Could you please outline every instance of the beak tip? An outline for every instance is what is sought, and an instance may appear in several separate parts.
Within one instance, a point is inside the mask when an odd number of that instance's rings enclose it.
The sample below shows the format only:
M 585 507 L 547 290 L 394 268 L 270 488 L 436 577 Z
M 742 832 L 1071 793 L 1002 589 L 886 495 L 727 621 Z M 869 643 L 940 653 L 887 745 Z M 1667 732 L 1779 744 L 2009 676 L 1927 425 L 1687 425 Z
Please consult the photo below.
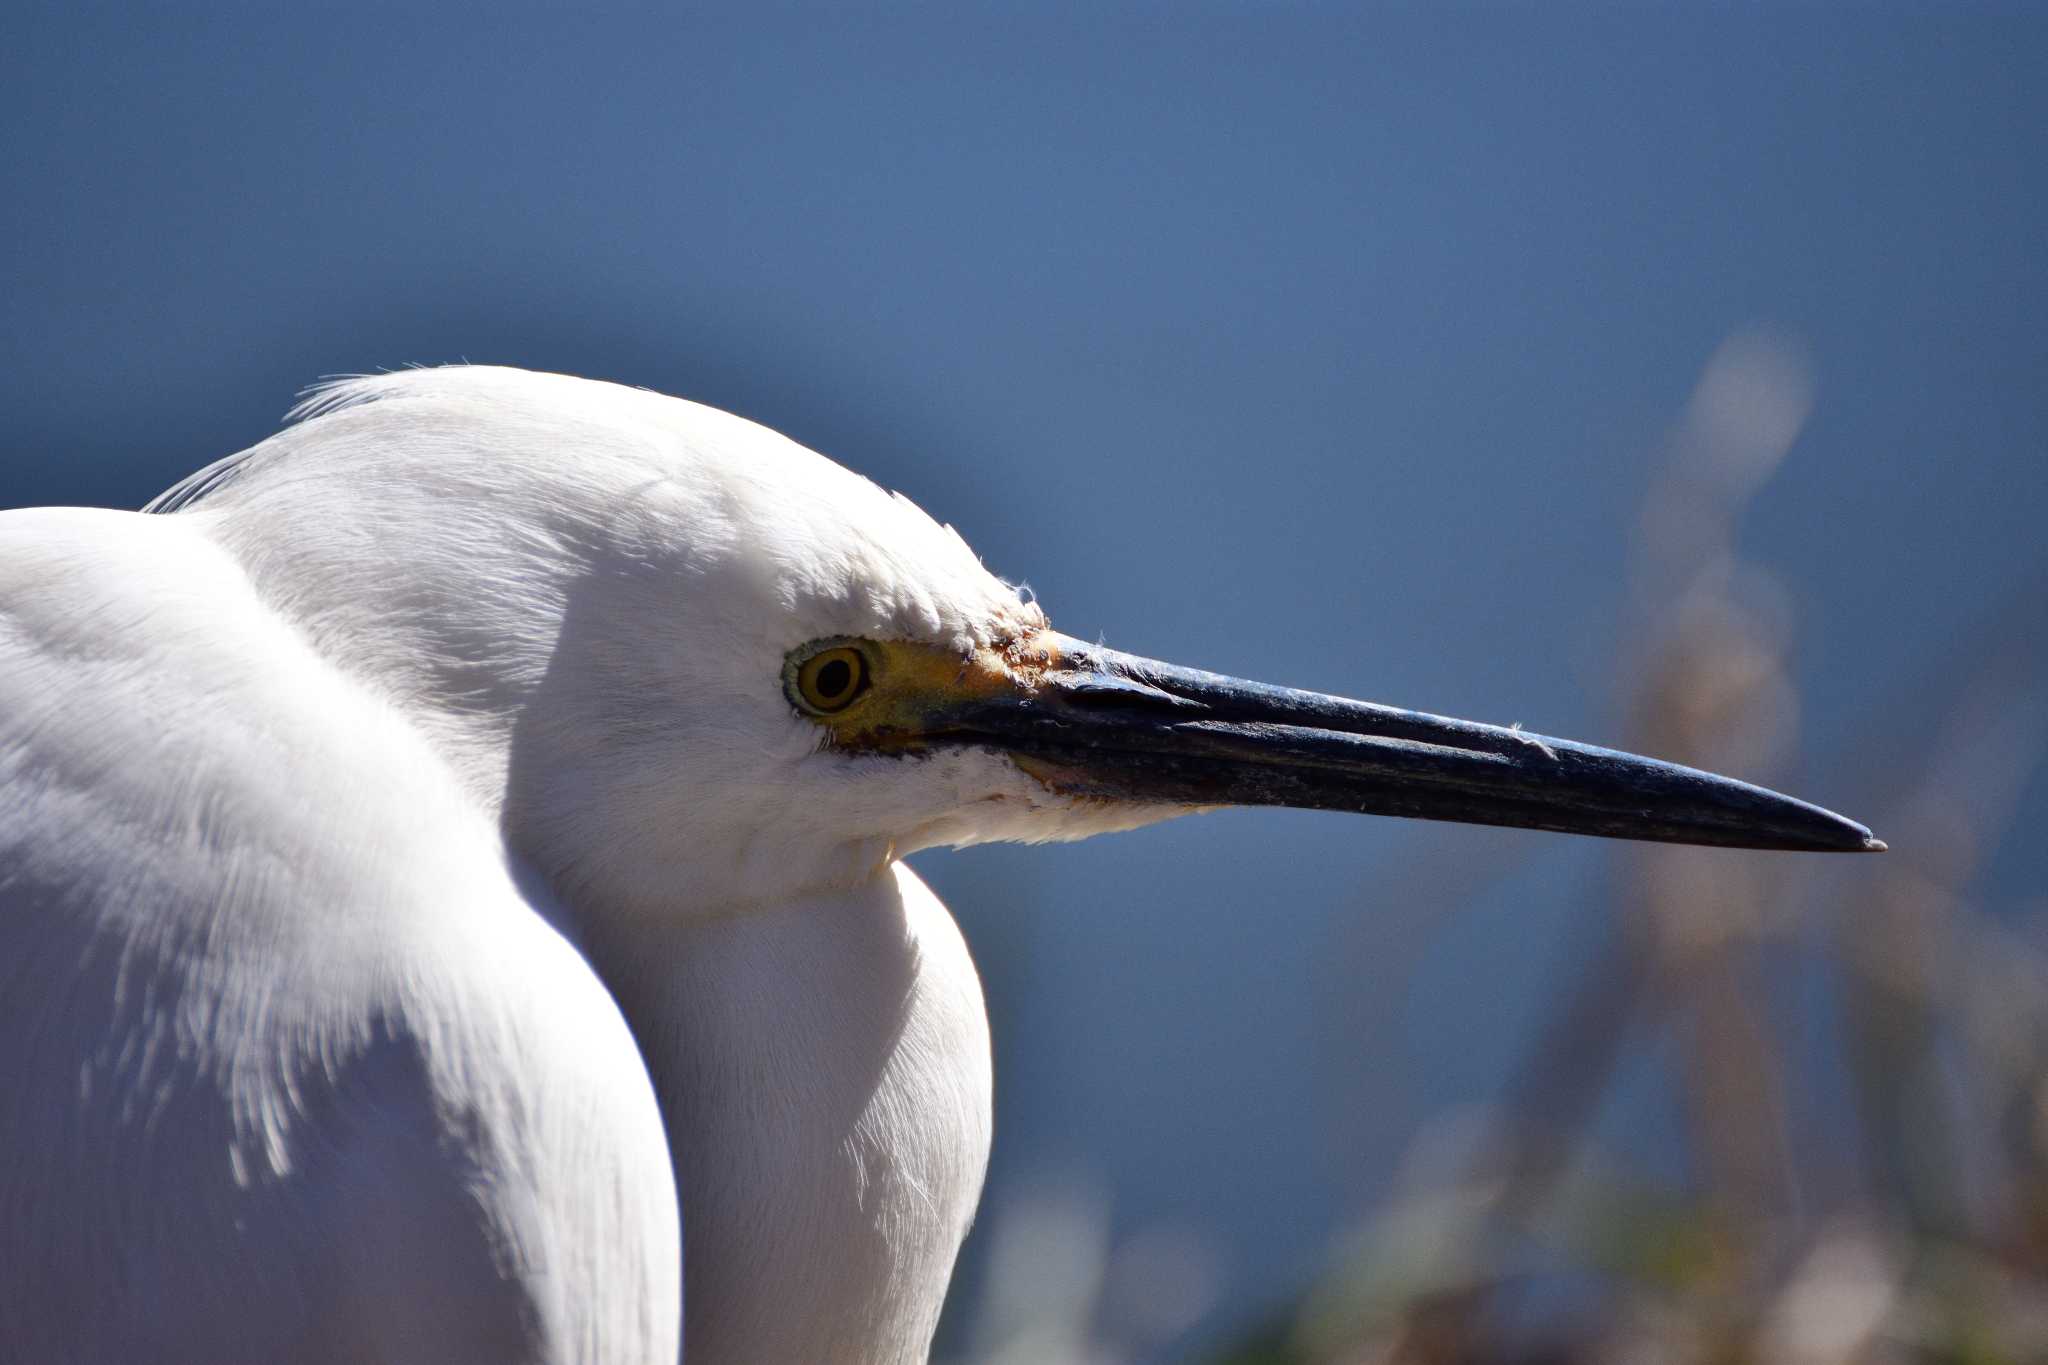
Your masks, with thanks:
M 1864 839 L 1861 851 L 1876 853 L 1888 852 L 1888 845 L 1885 841 L 1867 834 Z

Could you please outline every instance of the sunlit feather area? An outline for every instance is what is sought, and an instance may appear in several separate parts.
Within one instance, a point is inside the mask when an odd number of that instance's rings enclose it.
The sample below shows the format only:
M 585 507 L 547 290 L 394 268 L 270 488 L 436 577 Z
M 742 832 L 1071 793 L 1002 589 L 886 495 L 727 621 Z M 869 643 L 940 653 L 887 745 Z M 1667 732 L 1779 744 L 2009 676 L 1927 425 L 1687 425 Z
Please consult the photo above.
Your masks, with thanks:
M 161 809 L 163 828 L 206 831 L 229 809 L 305 815 L 302 789 L 256 759 L 288 748 L 362 796 L 368 881 L 314 857 L 238 863 L 236 888 L 376 887 L 384 903 L 453 917 L 546 900 L 494 853 L 480 798 L 529 777 L 570 728 L 469 743 L 533 695 L 629 705 L 635 793 L 540 814 L 621 838 L 550 883 L 583 892 L 624 871 L 636 839 L 675 836 L 674 712 L 549 669 L 563 638 L 668 704 L 737 695 L 793 760 L 878 763 L 903 725 L 988 723 L 944 708 L 1020 682 L 1122 667 L 1125 713 L 1157 699 L 1118 659 L 1169 660 L 1553 737 L 1563 735 L 1792 793 L 1867 824 L 1891 846 L 1879 857 L 1694 848 L 1281 808 L 1213 811 L 1084 842 L 951 844 L 1073 780 L 1075 754 L 1035 740 L 1033 784 L 962 821 L 927 810 L 889 907 L 986 998 L 987 1074 L 877 1066 L 822 1102 L 888 1097 L 836 1152 L 936 1243 L 965 1225 L 964 1168 L 892 1168 L 876 1135 L 915 1133 L 988 1168 L 932 1338 L 932 1359 L 1093 1365 L 1191 1361 L 2017 1363 L 2048 1357 L 2048 20 L 2023 10 L 1437 12 L 1048 6 L 1003 13 L 696 6 L 569 15 L 469 5 L 315 13 L 21 6 L 0 16 L 0 506 L 135 509 L 166 497 L 92 554 L 47 557 L 24 624 L 140 683 L 119 725 L 77 723 L 101 792 L 255 755 L 243 806 Z M 6 1077 L 106 1101 L 211 1155 L 186 1189 L 194 1209 L 271 1181 L 329 1175 L 318 1078 L 410 1119 L 382 1129 L 388 1161 L 432 1150 L 450 1076 L 385 1027 L 304 1010 L 302 1069 L 234 1072 L 212 1114 L 156 1090 L 205 1020 Z M 362 974 L 295 968 L 316 1006 L 368 981 L 373 1003 L 467 981 L 443 1014 L 527 1063 L 475 1112 L 655 1112 L 625 1060 L 661 973 L 556 989 L 562 922 L 471 941 L 303 930 L 314 948 L 365 953 Z M 396 1251 L 253 1280 L 171 1205 L 129 1205 L 134 1219 L 80 1253 L 154 1250 L 191 1292 L 160 1298 L 166 1358 L 225 1358 L 303 1308 L 277 1285 L 325 1284 L 328 1308 L 373 1267 L 381 1315 L 342 1312 L 317 1344 L 371 1355 L 372 1322 L 435 1345 L 425 1307 L 599 1330 L 568 1301 L 495 1296 L 508 1246 L 469 1202 L 405 1196 Z M 294 490 L 288 460 L 214 463 L 368 427 L 415 366 L 518 367 L 616 381 L 638 396 L 600 442 L 560 412 L 476 399 L 418 474 L 441 500 L 417 515 L 369 446 Z M 620 592 L 701 587 L 775 609 L 921 565 L 865 622 L 748 636 L 750 671 L 691 664 L 681 620 L 647 595 L 602 599 L 516 566 L 580 555 Z M 621 1233 L 574 1271 L 614 1285 L 641 1243 L 665 1245 L 657 1172 L 667 1128 L 568 1124 L 539 1134 L 611 1192 L 569 1201 Z M 663 479 L 714 446 L 734 476 L 704 501 L 720 546 L 789 513 L 808 530 L 727 580 L 656 555 Z M 469 623 L 440 648 L 392 647 L 373 686 L 337 688 L 327 655 L 368 603 Z M 0 961 L 0 1011 L 134 978 L 81 945 Z M 798 829 L 821 804 L 784 784 L 733 878 L 810 876 Z M 34 1153 L 41 1190 L 112 1156 L 16 1104 L 0 1126 Z M 782 957 L 783 1000 L 819 1002 L 872 940 Z M 520 479 L 550 452 L 595 461 L 637 512 Z M 134 613 L 58 609 L 97 564 L 98 581 L 187 590 Z M 889 532 L 812 562 L 793 552 L 843 507 Z M 0 718 L 41 737 L 77 718 L 40 684 Z M 392 848 L 472 874 L 387 896 Z M 922 999 L 918 1048 L 977 1019 L 964 993 Z M 261 499 L 291 535 L 190 544 Z M 475 571 L 435 585 L 391 551 L 408 534 Z M 347 560 L 311 627 L 307 599 L 262 588 Z M 708 936 L 702 974 L 747 971 L 758 945 Z M 38 1304 L 90 1320 L 92 1286 L 35 1283 Z M 691 1020 L 721 1037 L 790 1037 L 742 1011 Z M 162 890 L 180 865 L 129 866 L 124 884 Z M 214 652 L 150 660 L 160 629 Z M 711 414 L 687 431 L 660 412 L 666 393 Z

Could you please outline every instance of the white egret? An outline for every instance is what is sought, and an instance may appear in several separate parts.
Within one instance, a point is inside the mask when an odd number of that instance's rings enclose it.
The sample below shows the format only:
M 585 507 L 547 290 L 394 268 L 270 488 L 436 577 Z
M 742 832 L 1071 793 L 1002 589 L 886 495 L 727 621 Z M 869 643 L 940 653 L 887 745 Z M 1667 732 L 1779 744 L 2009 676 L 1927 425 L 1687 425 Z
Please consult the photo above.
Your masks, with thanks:
M 1598 748 L 1180 669 L 1068 638 L 913 504 L 746 420 L 646 391 L 498 368 L 445 368 L 348 381 L 322 391 L 283 433 L 175 487 L 146 514 L 50 508 L 0 514 L 0 1355 L 13 1361 L 493 1361 L 890 1362 L 922 1359 L 982 1180 L 990 1133 L 990 1052 L 976 971 L 947 912 L 899 859 L 929 845 L 1074 839 L 1217 804 L 1274 803 L 1736 846 L 1855 850 L 1881 847 L 1861 825 L 1760 788 Z

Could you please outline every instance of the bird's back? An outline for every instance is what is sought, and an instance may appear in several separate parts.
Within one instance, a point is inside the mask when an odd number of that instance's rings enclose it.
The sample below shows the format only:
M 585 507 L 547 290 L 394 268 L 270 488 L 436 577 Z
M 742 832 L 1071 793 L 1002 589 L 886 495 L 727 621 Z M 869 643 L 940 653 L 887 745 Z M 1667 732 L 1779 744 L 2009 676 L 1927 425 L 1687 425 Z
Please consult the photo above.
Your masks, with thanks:
M 674 1360 L 680 1311 L 680 1236 L 667 1151 L 646 1070 L 616 1007 L 503 848 L 496 829 L 399 711 L 322 658 L 205 536 L 204 519 L 56 509 L 0 514 L 0 1078 L 0 1360 Z

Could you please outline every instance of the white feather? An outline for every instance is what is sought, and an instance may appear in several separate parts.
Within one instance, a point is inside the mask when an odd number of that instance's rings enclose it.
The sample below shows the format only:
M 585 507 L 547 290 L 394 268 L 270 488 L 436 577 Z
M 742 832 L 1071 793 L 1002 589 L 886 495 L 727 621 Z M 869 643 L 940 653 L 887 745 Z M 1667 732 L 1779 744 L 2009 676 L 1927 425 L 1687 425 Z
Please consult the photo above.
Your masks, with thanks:
M 1074 837 L 1157 817 L 1057 799 L 1002 758 L 965 749 L 910 763 L 825 751 L 778 685 L 789 649 L 832 634 L 972 647 L 1042 625 L 1043 615 L 914 505 L 751 422 L 641 390 L 502 369 L 452 368 L 349 379 L 313 392 L 286 431 L 167 492 L 161 517 L 71 510 L 0 514 L 0 1077 L 1 1357 L 35 1359 L 672 1361 L 682 1313 L 692 1362 L 922 1359 L 982 1180 L 989 1138 L 988 1044 L 978 982 L 951 918 L 896 858 L 929 843 Z

